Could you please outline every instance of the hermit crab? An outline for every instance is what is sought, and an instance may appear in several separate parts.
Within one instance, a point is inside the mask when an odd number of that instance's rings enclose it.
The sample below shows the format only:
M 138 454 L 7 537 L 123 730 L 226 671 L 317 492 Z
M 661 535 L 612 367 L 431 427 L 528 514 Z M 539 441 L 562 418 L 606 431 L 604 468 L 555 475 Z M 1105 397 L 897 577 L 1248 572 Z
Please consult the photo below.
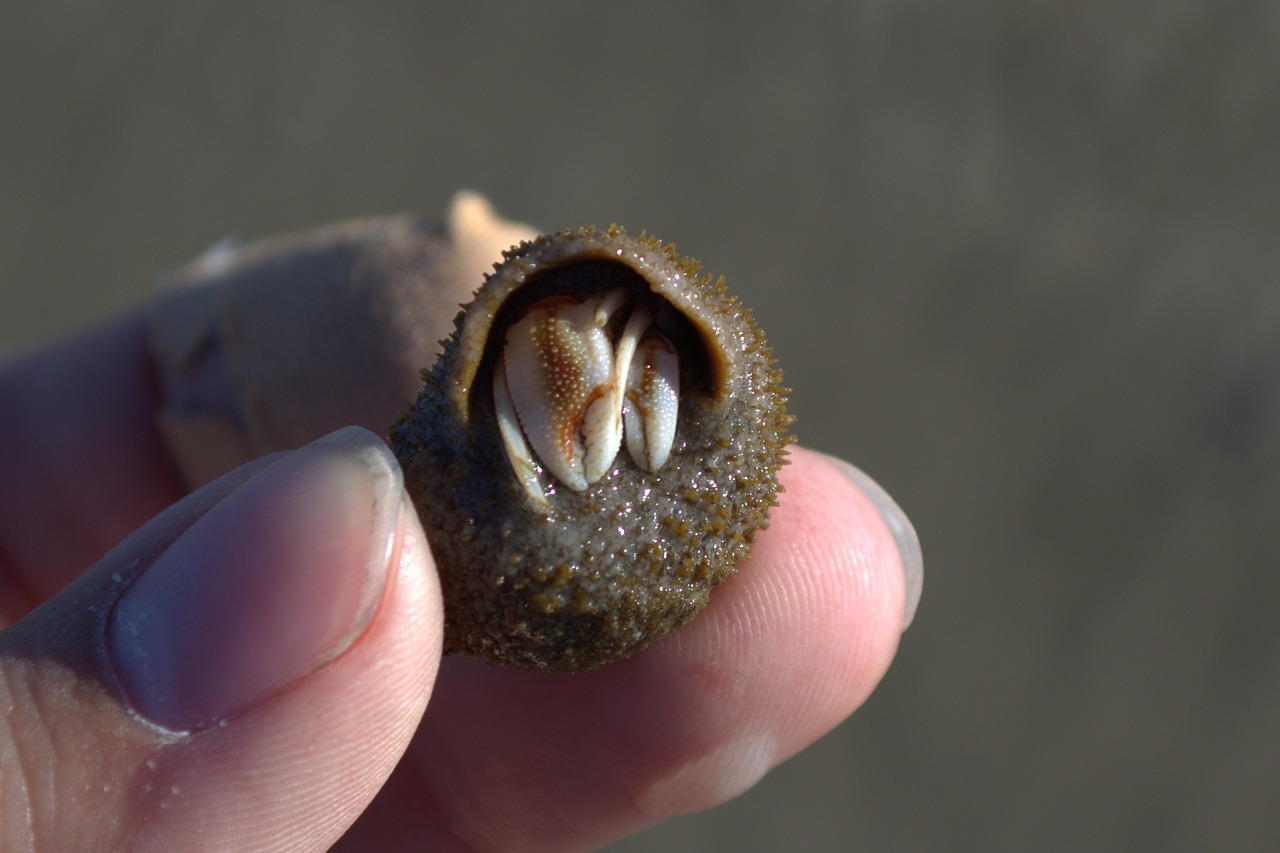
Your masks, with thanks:
M 516 667 L 577 671 L 627 656 L 694 616 L 707 602 L 710 589 L 730 575 L 776 503 L 776 475 L 788 436 L 781 377 L 752 315 L 714 279 L 656 239 L 614 228 L 563 231 L 522 243 L 509 250 L 459 317 L 417 400 L 388 433 L 442 571 L 447 613 L 446 646 Z
M 564 231 L 540 237 L 530 227 L 500 219 L 480 196 L 460 192 L 443 224 L 411 216 L 363 220 L 245 246 L 222 244 L 163 281 L 149 321 L 149 341 L 162 402 L 156 421 L 181 476 L 194 487 L 251 458 L 298 446 L 347 423 L 387 432 L 441 572 L 446 608 L 446 648 L 518 667 L 560 671 L 584 670 L 630 655 L 695 615 L 739 563 L 776 502 L 776 474 L 790 439 L 781 376 L 753 316 L 715 279 L 655 239 L 614 228 Z M 469 293 L 473 296 L 448 329 L 449 318 Z

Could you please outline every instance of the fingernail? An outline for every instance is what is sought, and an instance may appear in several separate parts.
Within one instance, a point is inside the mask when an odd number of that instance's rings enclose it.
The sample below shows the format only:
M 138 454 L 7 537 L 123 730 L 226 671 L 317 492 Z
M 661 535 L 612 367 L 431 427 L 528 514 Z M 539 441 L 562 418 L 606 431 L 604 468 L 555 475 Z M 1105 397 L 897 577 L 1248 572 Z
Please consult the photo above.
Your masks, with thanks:
M 402 492 L 401 470 L 383 442 L 366 430 L 349 426 L 282 458 L 230 493 L 176 539 L 122 594 L 107 623 L 105 641 L 108 658 L 121 688 L 138 714 L 161 726 L 178 730 L 202 727 L 249 708 L 341 654 L 368 627 L 385 590 Z
M 879 484 L 859 469 L 839 458 L 827 456 L 859 488 L 878 511 L 892 535 L 898 550 L 905 577 L 905 598 L 902 631 L 906 630 L 912 623 L 922 594 L 923 578 L 923 563 L 922 552 L 918 537 L 912 524 L 898 505 Z

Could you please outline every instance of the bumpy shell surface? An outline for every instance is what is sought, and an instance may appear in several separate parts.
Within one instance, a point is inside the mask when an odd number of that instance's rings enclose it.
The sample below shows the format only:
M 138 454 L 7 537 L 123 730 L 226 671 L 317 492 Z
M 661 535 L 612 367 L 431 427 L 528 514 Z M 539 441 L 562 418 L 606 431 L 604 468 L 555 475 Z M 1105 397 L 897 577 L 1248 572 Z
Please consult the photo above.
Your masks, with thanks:
M 707 603 L 710 589 L 730 575 L 776 504 L 777 470 L 784 460 L 789 423 L 781 380 L 763 336 L 749 312 L 716 280 L 699 274 L 698 265 L 651 238 L 636 238 L 615 227 L 561 232 L 521 244 L 509 251 L 459 317 L 416 402 L 390 430 L 390 437 L 438 561 L 446 597 L 446 647 L 516 667 L 563 671 L 587 669 L 630 655 L 693 616 Z M 536 300 L 621 290 L 660 305 L 662 330 L 679 355 L 679 412 L 669 458 L 654 472 L 637 465 L 624 446 L 602 477 L 580 492 L 567 488 L 545 473 L 546 500 L 536 500 L 518 481 L 500 435 L 493 394 L 495 364 L 503 354 L 505 332 Z

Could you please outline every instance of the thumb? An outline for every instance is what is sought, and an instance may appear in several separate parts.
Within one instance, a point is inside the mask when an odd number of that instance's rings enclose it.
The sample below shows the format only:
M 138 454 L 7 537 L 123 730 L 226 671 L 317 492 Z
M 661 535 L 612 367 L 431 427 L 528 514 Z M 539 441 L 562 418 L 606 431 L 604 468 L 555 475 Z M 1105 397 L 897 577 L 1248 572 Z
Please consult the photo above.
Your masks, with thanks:
M 0 849 L 327 849 L 371 800 L 404 751 L 423 713 L 441 656 L 442 608 L 434 567 L 418 520 L 403 492 L 398 465 L 380 440 L 365 430 L 349 427 L 297 451 L 252 463 L 196 492 L 143 526 L 65 590 L 0 636 L 0 795 Z

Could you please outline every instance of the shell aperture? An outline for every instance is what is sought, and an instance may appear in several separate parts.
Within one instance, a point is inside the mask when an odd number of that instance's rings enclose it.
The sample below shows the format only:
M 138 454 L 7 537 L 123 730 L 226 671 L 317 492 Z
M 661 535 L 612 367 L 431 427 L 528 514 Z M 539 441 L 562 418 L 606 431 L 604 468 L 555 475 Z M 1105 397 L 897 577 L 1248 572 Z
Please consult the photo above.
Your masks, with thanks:
M 600 298 L 581 302 L 557 296 L 535 305 L 506 331 L 504 346 L 493 384 L 496 410 L 502 419 L 514 412 L 519 423 L 503 425 L 504 442 L 514 470 L 535 500 L 545 502 L 545 487 L 524 473 L 539 469 L 529 449 L 557 479 L 575 491 L 582 491 L 606 474 L 621 446 L 625 426 L 628 449 L 636 463 L 650 472 L 658 469 L 671 451 L 678 411 L 678 360 L 673 348 L 655 331 L 641 341 L 656 311 L 644 302 L 632 311 L 615 343 L 609 336 L 610 319 L 626 302 L 626 291 L 614 290 Z M 517 429 L 528 442 L 511 440 Z
M 416 402 L 391 429 L 390 437 L 439 565 L 446 597 L 446 647 L 514 666 L 564 671 L 591 668 L 631 654 L 691 617 L 706 604 L 710 589 L 730 575 L 776 503 L 776 475 L 790 437 L 780 374 L 750 313 L 696 265 L 652 238 L 629 236 L 617 228 L 558 232 L 510 249 L 460 315 Z

